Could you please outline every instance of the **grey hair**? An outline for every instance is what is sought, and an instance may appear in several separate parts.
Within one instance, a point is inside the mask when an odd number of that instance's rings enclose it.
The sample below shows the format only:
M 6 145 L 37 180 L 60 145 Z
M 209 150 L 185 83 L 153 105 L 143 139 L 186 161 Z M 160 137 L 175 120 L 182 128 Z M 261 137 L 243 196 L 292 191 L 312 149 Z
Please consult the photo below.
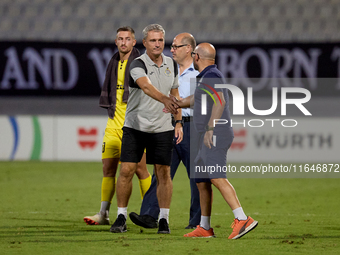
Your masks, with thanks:
M 165 31 L 161 25 L 157 24 L 151 24 L 149 25 L 144 28 L 142 34 L 143 32 L 143 40 L 145 40 L 147 36 L 149 31 L 157 31 L 162 32 L 164 37 L 165 37 Z

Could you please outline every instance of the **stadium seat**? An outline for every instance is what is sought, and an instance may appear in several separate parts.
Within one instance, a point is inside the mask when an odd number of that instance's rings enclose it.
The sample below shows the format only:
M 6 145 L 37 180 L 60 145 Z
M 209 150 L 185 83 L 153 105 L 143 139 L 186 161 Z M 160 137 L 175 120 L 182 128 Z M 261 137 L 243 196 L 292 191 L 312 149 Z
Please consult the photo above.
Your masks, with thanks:
M 270 40 L 280 42 L 283 37 L 286 41 L 319 41 L 340 40 L 340 32 L 337 28 L 340 22 L 340 0 L 297 0 L 293 2 L 284 0 L 260 0 L 256 1 L 236 0 L 212 0 L 208 2 L 204 0 L 189 1 L 185 6 L 182 0 L 160 0 L 156 1 L 150 0 L 103 0 L 99 1 L 87 0 L 80 1 L 58 0 L 0 0 L 0 36 L 1 40 L 33 39 L 37 40 L 101 41 L 112 40 L 112 32 L 120 25 L 132 25 L 136 31 L 137 41 L 142 38 L 142 28 L 151 23 L 161 23 L 166 30 L 166 41 L 171 41 L 173 36 L 183 31 L 189 31 L 200 40 L 218 42 L 231 42 L 241 40 L 245 42 L 264 41 Z

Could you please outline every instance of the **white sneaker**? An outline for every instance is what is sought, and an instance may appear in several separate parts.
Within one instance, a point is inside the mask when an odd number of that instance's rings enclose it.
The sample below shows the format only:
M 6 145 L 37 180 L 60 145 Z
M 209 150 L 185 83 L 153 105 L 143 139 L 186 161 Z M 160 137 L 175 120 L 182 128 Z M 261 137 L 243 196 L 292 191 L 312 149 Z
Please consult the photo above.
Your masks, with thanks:
M 100 212 L 93 216 L 88 216 L 84 217 L 84 222 L 88 225 L 110 225 L 109 218 L 104 215 Z

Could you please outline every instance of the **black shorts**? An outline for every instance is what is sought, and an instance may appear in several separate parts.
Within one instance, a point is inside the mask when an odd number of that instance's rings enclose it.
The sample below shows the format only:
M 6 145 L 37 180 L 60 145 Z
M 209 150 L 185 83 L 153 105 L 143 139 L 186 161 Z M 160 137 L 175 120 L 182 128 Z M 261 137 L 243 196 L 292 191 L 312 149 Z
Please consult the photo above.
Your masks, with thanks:
M 130 162 L 139 163 L 143 155 L 145 148 L 146 150 L 146 158 L 147 164 L 171 165 L 171 160 L 173 145 L 174 130 L 158 133 L 148 133 L 140 131 L 127 127 L 123 127 L 123 132 L 121 153 L 120 162 Z

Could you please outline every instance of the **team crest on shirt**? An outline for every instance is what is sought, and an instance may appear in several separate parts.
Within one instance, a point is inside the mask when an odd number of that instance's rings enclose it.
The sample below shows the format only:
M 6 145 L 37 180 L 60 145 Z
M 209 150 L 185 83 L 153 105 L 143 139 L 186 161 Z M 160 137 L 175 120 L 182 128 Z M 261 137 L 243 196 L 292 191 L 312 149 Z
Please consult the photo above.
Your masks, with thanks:
M 168 66 L 166 70 L 165 69 L 165 74 L 168 76 L 172 75 L 171 74 L 171 72 Z

